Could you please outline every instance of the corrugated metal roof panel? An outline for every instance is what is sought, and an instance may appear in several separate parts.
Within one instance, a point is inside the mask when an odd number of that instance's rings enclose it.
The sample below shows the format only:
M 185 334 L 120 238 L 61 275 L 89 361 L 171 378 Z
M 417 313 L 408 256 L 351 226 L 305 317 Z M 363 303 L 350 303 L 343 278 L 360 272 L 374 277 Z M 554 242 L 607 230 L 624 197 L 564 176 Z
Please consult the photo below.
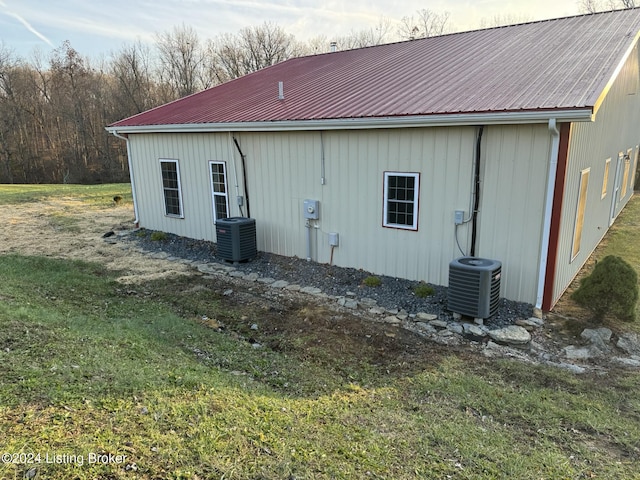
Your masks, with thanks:
M 448 35 L 360 49 L 292 59 L 243 77 L 118 122 L 111 126 L 137 126 L 368 118 L 563 109 L 593 108 L 640 30 L 640 9 L 636 8 Z M 278 84 L 284 82 L 284 100 L 278 100 Z

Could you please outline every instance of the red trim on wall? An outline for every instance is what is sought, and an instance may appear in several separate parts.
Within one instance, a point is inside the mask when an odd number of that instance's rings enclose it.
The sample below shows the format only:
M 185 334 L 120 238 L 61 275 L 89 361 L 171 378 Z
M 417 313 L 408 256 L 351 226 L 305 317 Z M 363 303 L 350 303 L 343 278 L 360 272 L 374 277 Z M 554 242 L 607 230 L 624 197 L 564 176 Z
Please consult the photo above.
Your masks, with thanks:
M 549 311 L 554 306 L 555 302 L 553 295 L 556 273 L 557 260 L 559 247 L 561 221 L 568 159 L 569 143 L 571 123 L 562 123 L 560 126 L 560 132 L 558 156 L 558 161 L 555 182 L 549 242 L 542 307 L 543 311 Z

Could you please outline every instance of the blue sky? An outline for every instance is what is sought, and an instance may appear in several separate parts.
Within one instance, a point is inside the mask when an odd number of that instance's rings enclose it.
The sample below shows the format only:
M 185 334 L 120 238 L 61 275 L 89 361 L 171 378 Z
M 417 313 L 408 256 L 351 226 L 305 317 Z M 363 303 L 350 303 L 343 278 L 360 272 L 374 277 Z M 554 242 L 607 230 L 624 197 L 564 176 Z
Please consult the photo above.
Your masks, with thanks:
M 313 1 L 309 0 L 51 0 L 0 0 L 0 42 L 22 57 L 29 58 L 37 48 L 46 54 L 67 40 L 82 54 L 96 58 L 118 51 L 122 46 L 138 40 L 153 43 L 155 33 L 165 32 L 183 23 L 194 28 L 202 38 L 213 38 L 222 33 L 235 33 L 245 26 L 258 25 L 266 21 L 273 22 L 302 41 L 322 34 L 330 40 L 332 36 L 340 36 L 377 25 L 382 17 L 397 21 L 425 7 L 436 12 L 449 11 L 451 26 L 456 30 L 467 30 L 481 27 L 481 21 L 500 15 L 536 20 L 578 14 L 577 0 L 482 0 L 470 1 L 456 0 L 423 2 L 425 0 L 392 2 L 386 0 Z

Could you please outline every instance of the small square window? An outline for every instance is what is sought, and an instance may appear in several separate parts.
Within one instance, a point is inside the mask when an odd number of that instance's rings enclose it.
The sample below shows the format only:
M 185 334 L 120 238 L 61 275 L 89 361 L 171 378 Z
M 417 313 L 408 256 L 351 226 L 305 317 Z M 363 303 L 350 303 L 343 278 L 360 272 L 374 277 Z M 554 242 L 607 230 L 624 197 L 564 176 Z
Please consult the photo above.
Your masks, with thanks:
M 418 212 L 419 182 L 419 173 L 384 172 L 384 195 L 383 218 L 383 226 L 404 229 L 417 230 Z

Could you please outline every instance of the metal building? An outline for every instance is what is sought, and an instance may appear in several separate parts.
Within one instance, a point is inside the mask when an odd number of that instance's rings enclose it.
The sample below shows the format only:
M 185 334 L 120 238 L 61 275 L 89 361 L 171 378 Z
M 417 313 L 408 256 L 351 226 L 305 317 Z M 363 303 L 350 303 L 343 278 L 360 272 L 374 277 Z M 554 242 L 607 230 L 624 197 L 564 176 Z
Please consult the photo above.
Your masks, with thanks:
M 107 130 L 127 140 L 137 222 L 143 227 L 216 242 L 215 219 L 234 216 L 255 218 L 258 250 L 363 269 L 376 273 L 446 285 L 450 260 L 463 254 L 498 259 L 502 264 L 501 296 L 550 309 L 568 286 L 632 194 L 640 142 L 639 9 L 628 9 L 441 36 L 392 44 L 292 59 L 110 125 Z M 305 200 L 314 200 L 318 208 L 310 215 Z

